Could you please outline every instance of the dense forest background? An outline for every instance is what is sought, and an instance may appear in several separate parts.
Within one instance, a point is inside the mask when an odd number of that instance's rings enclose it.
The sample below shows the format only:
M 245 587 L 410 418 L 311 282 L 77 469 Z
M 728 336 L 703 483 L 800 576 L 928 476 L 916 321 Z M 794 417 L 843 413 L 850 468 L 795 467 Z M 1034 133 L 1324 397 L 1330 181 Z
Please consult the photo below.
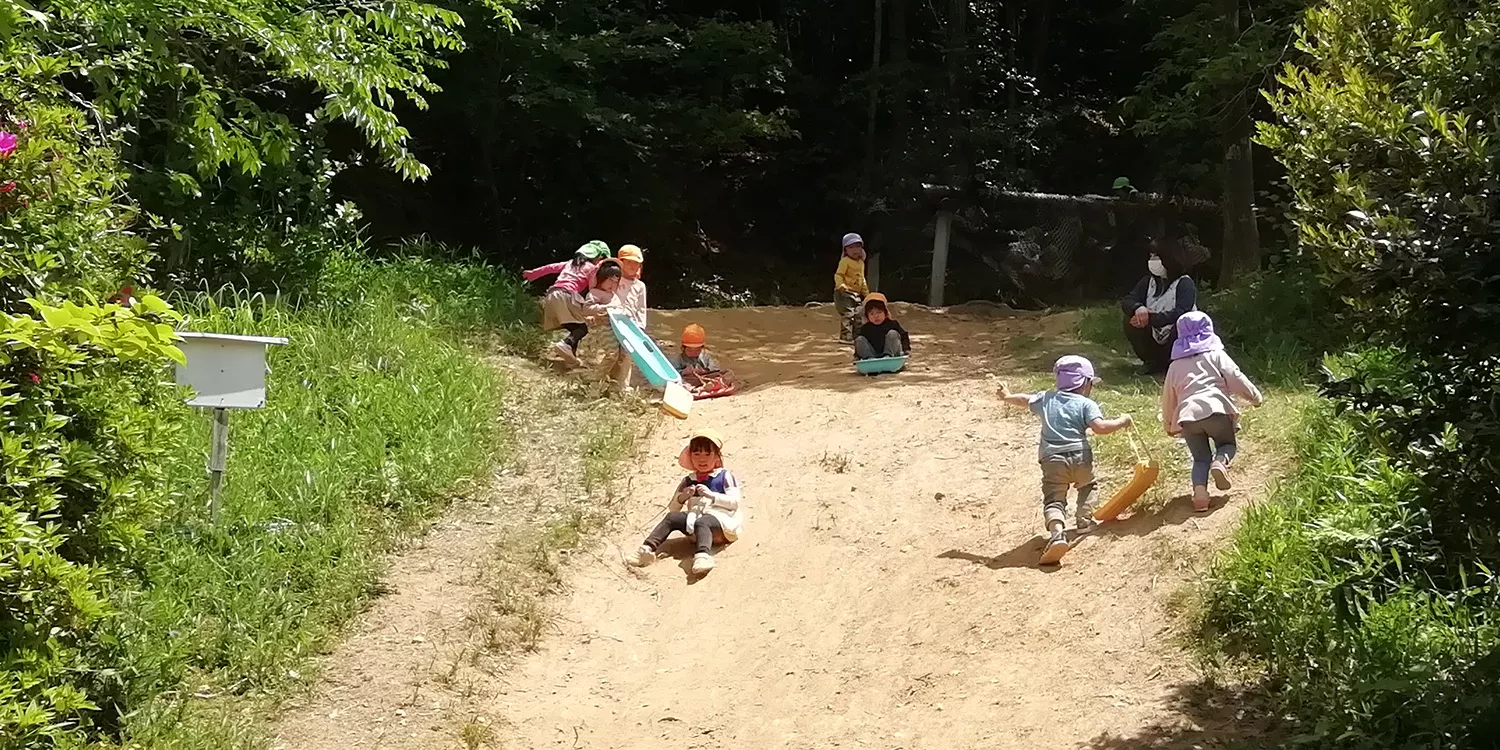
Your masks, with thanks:
M 1265 106 L 1255 89 L 1273 83 L 1272 71 L 1292 50 L 1291 21 L 1302 2 L 1213 5 L 1181 0 L 1055 3 L 1038 0 L 988 4 L 894 0 L 675 2 L 545 0 L 516 9 L 516 29 L 496 24 L 483 8 L 463 7 L 468 47 L 433 77 L 443 88 L 427 111 L 408 114 L 416 155 L 433 170 L 429 180 L 412 184 L 372 164 L 348 170 L 335 187 L 361 207 L 380 243 L 416 234 L 481 251 L 500 264 L 543 263 L 594 236 L 644 245 L 652 254 L 651 280 L 665 303 L 707 302 L 715 291 L 790 302 L 824 298 L 841 233 L 860 230 L 883 257 L 883 286 L 919 299 L 926 282 L 934 216 L 921 185 L 952 185 L 977 205 L 960 225 L 955 297 L 1060 302 L 1058 285 L 1084 282 L 1054 274 L 1049 289 L 1006 289 L 997 267 L 1021 232 L 1037 223 L 1034 211 L 1004 214 L 982 200 L 979 188 L 1105 194 L 1122 175 L 1143 190 L 1218 200 L 1226 194 L 1225 141 L 1248 153 L 1252 111 Z M 1089 223 L 1086 252 L 1122 272 L 1089 290 L 1097 295 L 1136 278 L 1148 230 L 1122 233 Z M 1234 175 L 1243 202 L 1272 188 L 1275 171 L 1263 168 L 1258 181 L 1248 170 Z
M 921 185 L 951 185 L 964 197 L 953 269 L 954 298 L 996 298 L 1027 305 L 1078 301 L 1070 286 L 1097 297 L 1137 277 L 1149 228 L 1121 232 L 1107 215 L 1085 216 L 1062 249 L 1070 263 L 1110 264 L 1104 278 L 1072 279 L 1065 268 L 1038 275 L 1001 267 L 1028 227 L 1059 223 L 1032 210 L 1006 212 L 982 199 L 986 189 L 1106 194 L 1122 175 L 1140 190 L 1232 202 L 1245 218 L 1254 195 L 1273 192 L 1277 171 L 1248 141 L 1276 66 L 1293 54 L 1291 21 L 1304 2 L 1203 4 L 1189 0 L 1053 3 L 1036 0 L 989 4 L 879 0 L 820 2 L 672 2 L 548 0 L 508 7 L 477 1 L 450 3 L 400 41 L 413 47 L 391 58 L 390 100 L 356 117 L 337 117 L 304 85 L 273 87 L 262 72 L 220 49 L 204 60 L 230 95 L 213 101 L 181 92 L 141 106 L 127 139 L 141 173 L 131 186 L 145 208 L 185 227 L 170 237 L 161 270 L 182 277 L 287 284 L 287 255 L 306 255 L 311 212 L 328 212 L 382 246 L 420 235 L 509 267 L 552 261 L 592 237 L 647 247 L 655 298 L 669 305 L 744 299 L 797 302 L 826 297 L 841 233 L 860 230 L 882 256 L 883 286 L 915 299 L 925 290 L 934 216 Z M 249 170 L 232 156 L 208 176 L 173 164 L 183 149 L 162 139 L 184 125 L 181 105 L 255 112 L 255 124 L 236 132 L 250 149 L 295 149 L 292 159 L 272 170 Z M 1212 221 L 1198 228 L 1213 257 L 1201 275 L 1220 274 L 1221 229 Z M 230 248 L 252 226 L 274 264 Z M 392 170 L 391 143 L 367 138 L 371 127 L 392 129 L 406 160 Z M 343 199 L 360 208 L 360 218 L 330 208 Z M 353 52 L 335 55 L 341 65 L 364 65 Z M 1045 256 L 1056 230 L 1029 249 Z M 165 37 L 163 50 L 198 40 Z M 438 44 L 418 51 L 424 33 Z M 387 71 L 364 72 L 376 85 Z

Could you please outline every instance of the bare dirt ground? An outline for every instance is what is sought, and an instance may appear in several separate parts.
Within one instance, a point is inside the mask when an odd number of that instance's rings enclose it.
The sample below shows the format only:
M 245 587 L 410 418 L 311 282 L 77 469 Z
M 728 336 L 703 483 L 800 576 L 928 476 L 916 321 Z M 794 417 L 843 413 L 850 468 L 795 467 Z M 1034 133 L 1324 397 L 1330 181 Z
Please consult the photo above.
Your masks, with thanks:
M 505 513 L 466 510 L 393 562 L 389 588 L 345 643 L 326 659 L 323 682 L 279 723 L 275 747 L 292 748 L 1126 748 L 1211 747 L 1252 733 L 1233 695 L 1201 681 L 1173 640 L 1167 600 L 1264 485 L 1265 467 L 1244 462 L 1236 489 L 1207 516 L 1194 516 L 1185 497 L 1124 519 L 1083 540 L 1056 570 L 1035 566 L 1042 545 L 1034 418 L 999 404 L 984 374 L 1015 375 L 1061 354 L 1072 320 L 974 310 L 945 313 L 895 306 L 918 351 L 906 373 L 869 379 L 853 375 L 830 308 L 761 308 L 653 313 L 652 335 L 670 341 L 687 321 L 705 325 L 714 353 L 730 362 L 747 387 L 734 397 L 698 402 L 689 421 L 664 420 L 637 456 L 615 525 L 567 566 L 550 631 L 532 652 L 511 659 L 488 653 L 473 624 L 489 593 L 483 572 Z M 741 540 L 720 552 L 718 569 L 701 581 L 687 579 L 688 545 L 669 541 L 670 557 L 640 572 L 619 562 L 653 524 L 681 471 L 674 460 L 690 428 L 711 425 L 727 436 L 726 462 L 744 484 L 748 516 Z M 499 479 L 499 498 L 528 492 L 527 506 L 541 513 L 553 483 L 568 481 L 566 466 Z M 1038 352 L 1010 346 L 1017 336 L 1045 339 Z M 1102 488 L 1109 493 L 1127 478 L 1105 471 Z

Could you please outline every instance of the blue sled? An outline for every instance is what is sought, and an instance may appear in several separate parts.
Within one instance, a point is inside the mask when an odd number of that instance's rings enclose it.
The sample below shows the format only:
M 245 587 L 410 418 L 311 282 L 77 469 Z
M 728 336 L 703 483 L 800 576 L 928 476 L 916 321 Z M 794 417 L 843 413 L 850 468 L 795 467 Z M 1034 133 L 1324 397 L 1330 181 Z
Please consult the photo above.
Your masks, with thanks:
M 855 366 L 858 372 L 865 375 L 872 375 L 898 372 L 903 369 L 908 359 L 907 355 L 897 357 L 885 357 L 859 360 L 855 360 Z
M 612 331 L 620 345 L 629 355 L 637 367 L 653 387 L 665 388 L 668 383 L 681 382 L 681 376 L 659 348 L 624 311 L 616 310 L 609 310 L 609 319 Z

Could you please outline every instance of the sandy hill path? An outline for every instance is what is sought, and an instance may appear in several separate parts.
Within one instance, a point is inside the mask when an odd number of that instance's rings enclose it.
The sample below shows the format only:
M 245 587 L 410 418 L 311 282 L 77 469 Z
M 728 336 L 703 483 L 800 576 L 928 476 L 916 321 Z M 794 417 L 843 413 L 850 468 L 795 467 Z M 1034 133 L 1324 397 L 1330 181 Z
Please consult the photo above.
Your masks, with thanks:
M 1208 746 L 1235 733 L 1233 707 L 1201 686 L 1170 638 L 1165 600 L 1179 584 L 1191 558 L 1222 534 L 1250 495 L 1238 489 L 1228 510 L 1194 518 L 1183 498 L 1088 537 L 1055 571 L 1036 568 L 1041 540 L 1035 420 L 1017 409 L 1004 413 L 982 373 L 1013 374 L 1058 354 L 1073 323 L 1067 318 L 931 312 L 897 305 L 898 316 L 915 334 L 913 368 L 901 375 L 867 379 L 851 375 L 846 352 L 833 345 L 831 309 L 762 308 L 653 312 L 652 335 L 670 341 L 687 321 L 705 325 L 713 352 L 730 363 L 751 387 L 730 398 L 699 402 L 688 421 L 665 420 L 638 457 L 622 521 L 570 568 L 553 630 L 536 651 L 501 667 L 469 675 L 461 687 L 435 676 L 442 654 L 403 655 L 415 638 L 452 631 L 475 587 L 462 585 L 463 565 L 394 587 L 344 648 L 330 656 L 324 686 L 282 721 L 278 748 L 461 748 L 456 721 L 480 722 L 493 746 L 509 748 L 1143 748 Z M 688 546 L 669 542 L 670 557 L 641 572 L 618 563 L 654 521 L 680 472 L 674 460 L 689 429 L 701 424 L 726 435 L 726 462 L 744 484 L 748 513 L 742 540 L 722 551 L 716 571 L 697 583 L 686 580 Z M 1023 357 L 1008 344 L 1015 335 L 1045 338 L 1041 350 Z M 395 561 L 394 576 L 424 558 Z M 1104 472 L 1106 494 L 1124 479 Z M 434 583 L 451 594 L 433 597 Z

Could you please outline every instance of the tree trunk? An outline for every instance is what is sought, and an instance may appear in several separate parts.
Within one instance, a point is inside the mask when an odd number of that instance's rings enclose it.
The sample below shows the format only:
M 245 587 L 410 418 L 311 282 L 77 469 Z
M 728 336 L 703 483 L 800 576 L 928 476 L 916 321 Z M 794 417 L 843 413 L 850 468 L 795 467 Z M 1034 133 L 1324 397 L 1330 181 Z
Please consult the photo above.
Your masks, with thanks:
M 946 53 L 948 108 L 946 141 L 950 144 L 948 163 L 951 183 L 967 190 L 970 175 L 965 122 L 968 83 L 966 77 L 968 0 L 949 0 L 946 24 L 947 49 Z
M 860 179 L 860 193 L 866 193 L 875 170 L 877 146 L 876 140 L 877 130 L 876 124 L 879 102 L 881 74 L 881 61 L 883 38 L 883 0 L 874 0 L 874 30 L 872 48 L 872 60 L 869 72 L 869 97 L 866 122 L 864 167 Z
M 1027 14 L 1028 22 L 1035 13 L 1036 21 L 1032 28 L 1032 50 L 1030 71 L 1036 82 L 1036 86 L 1039 91 L 1045 90 L 1048 82 L 1046 67 L 1046 54 L 1050 37 L 1050 24 L 1052 17 L 1052 0 L 1044 0 L 1028 5 Z
M 888 4 L 890 16 L 890 62 L 892 69 L 892 92 L 888 97 L 892 111 L 891 134 L 888 143 L 891 152 L 904 154 L 908 136 L 909 110 L 909 88 L 907 82 L 909 75 L 906 66 L 908 59 L 907 6 L 906 0 L 891 0 Z
M 1259 269 L 1261 252 L 1257 224 L 1254 212 L 1254 173 L 1251 155 L 1253 123 L 1250 116 L 1247 88 L 1242 85 L 1226 93 L 1228 98 L 1220 125 L 1220 132 L 1223 161 L 1222 171 L 1224 200 L 1223 243 L 1219 283 L 1227 288 L 1246 273 Z M 1215 0 L 1229 41 L 1240 36 L 1239 0 Z

